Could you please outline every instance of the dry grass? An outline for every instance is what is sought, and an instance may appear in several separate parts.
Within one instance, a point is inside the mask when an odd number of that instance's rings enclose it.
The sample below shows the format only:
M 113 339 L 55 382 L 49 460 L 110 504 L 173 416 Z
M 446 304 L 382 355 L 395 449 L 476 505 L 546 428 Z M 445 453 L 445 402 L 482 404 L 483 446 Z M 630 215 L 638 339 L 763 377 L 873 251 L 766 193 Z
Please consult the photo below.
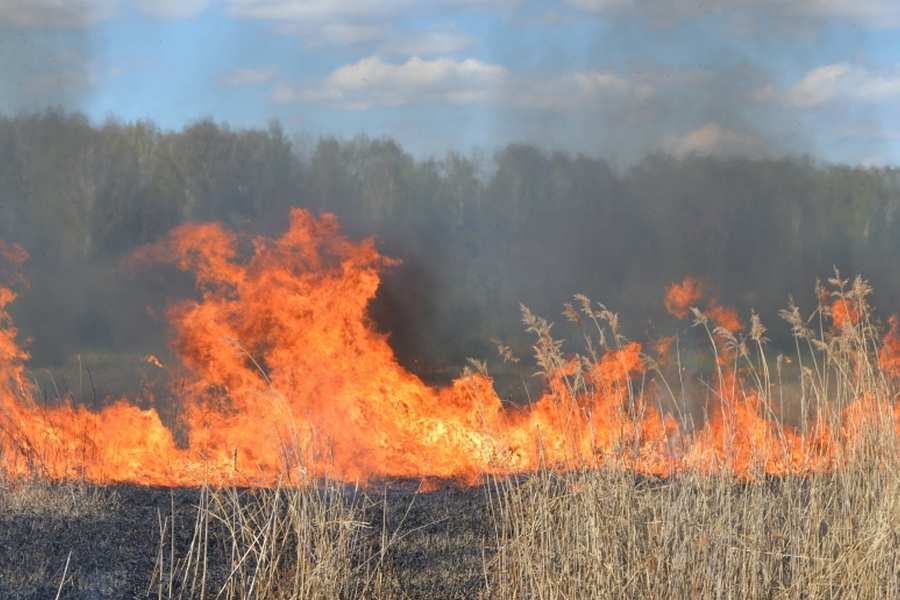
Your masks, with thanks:
M 664 482 L 644 480 L 629 474 L 604 470 L 575 474 L 556 474 L 545 470 L 522 485 L 504 486 L 493 500 L 498 552 L 489 568 L 492 598 L 892 598 L 900 594 L 900 569 L 895 558 L 900 550 L 900 479 L 896 470 L 869 468 L 804 479 L 790 477 L 737 485 L 731 475 L 686 475 Z
M 867 302 L 869 288 L 861 279 L 851 283 L 834 278 L 829 289 L 818 287 L 820 305 L 809 318 L 792 305 L 783 313 L 797 339 L 793 382 L 785 355 L 772 356 L 765 347 L 765 329 L 755 314 L 746 333 L 723 328 L 709 313 L 694 312 L 694 331 L 709 340 L 710 368 L 701 381 L 669 380 L 657 357 L 645 357 L 648 375 L 643 381 L 629 381 L 621 410 L 626 413 L 642 403 L 674 411 L 688 448 L 701 423 L 681 409 L 686 387 L 699 385 L 724 409 L 754 397 L 758 413 L 772 425 L 780 444 L 799 431 L 835 447 L 825 472 L 767 476 L 762 464 L 744 478 L 734 476 L 726 459 L 716 471 L 685 468 L 669 478 L 641 476 L 622 468 L 630 457 L 606 457 L 603 467 L 559 471 L 549 468 L 518 478 L 492 480 L 483 490 L 490 523 L 488 532 L 441 535 L 466 549 L 440 548 L 446 556 L 481 554 L 481 582 L 448 583 L 460 568 L 456 563 L 423 565 L 421 578 L 441 579 L 427 584 L 405 575 L 417 588 L 397 584 L 397 550 L 423 529 L 439 530 L 447 515 L 422 522 L 407 519 L 402 508 L 389 524 L 387 500 L 326 482 L 315 486 L 249 490 L 203 487 L 188 527 L 175 522 L 174 500 L 171 514 L 159 513 L 156 567 L 144 596 L 161 600 L 216 598 L 251 600 L 334 598 L 482 598 L 487 599 L 556 598 L 900 598 L 900 448 L 894 414 L 899 378 L 880 362 L 885 344 L 883 328 L 873 318 Z M 0 513 L 54 514 L 83 518 L 101 514 L 110 498 L 78 484 L 48 486 L 38 483 L 0 486 Z M 581 298 L 580 313 L 567 306 L 569 318 L 593 325 L 600 337 L 586 335 L 587 351 L 555 393 L 574 395 L 591 392 L 590 366 L 625 343 L 614 314 Z M 545 321 L 526 312 L 527 325 L 537 336 L 538 363 L 546 376 L 571 363 Z
M 794 329 L 802 380 L 786 389 L 799 389 L 796 429 L 812 434 L 826 429 L 836 450 L 827 473 L 768 477 L 761 472 L 741 481 L 726 469 L 711 473 L 688 469 L 667 479 L 645 478 L 610 467 L 561 473 L 546 469 L 522 481 L 495 481 L 489 490 L 498 553 L 486 566 L 491 598 L 897 598 L 900 591 L 900 449 L 893 416 L 898 384 L 879 362 L 884 338 L 867 305 L 868 286 L 858 278 L 852 285 L 836 276 L 829 291 L 818 285 L 820 305 L 811 317 L 803 320 L 793 303 L 783 315 Z M 760 410 L 779 432 L 788 432 L 778 405 L 784 406 L 783 357 L 771 369 L 763 348 L 765 330 L 755 315 L 747 336 L 715 326 L 705 314 L 695 310 L 695 325 L 705 332 L 718 359 L 706 385 L 726 408 L 754 394 L 761 399 Z M 537 348 L 541 365 L 556 361 L 558 345 L 543 336 Z M 564 390 L 583 391 L 586 378 L 576 372 Z M 606 339 L 620 340 L 614 321 L 605 309 L 596 314 L 614 328 Z M 865 418 L 855 421 L 846 409 L 864 400 Z M 852 310 L 853 320 L 832 313 L 838 309 Z M 679 384 L 660 386 L 677 396 Z M 633 390 L 636 398 L 650 390 Z
M 234 488 L 202 489 L 191 539 L 186 552 L 181 555 L 176 551 L 176 532 L 167 517 L 160 519 L 160 545 L 156 571 L 150 585 L 156 597 L 169 599 L 216 598 L 248 600 L 259 598 L 285 598 L 300 599 L 361 597 L 379 589 L 381 583 L 378 556 L 373 551 L 366 518 L 367 500 L 361 495 L 347 495 L 341 488 L 327 486 L 317 487 L 240 490 Z M 225 573 L 210 573 L 210 552 L 224 553 Z
M 35 517 L 51 517 L 61 519 L 100 518 L 109 512 L 117 501 L 114 494 L 110 495 L 94 485 L 83 482 L 51 482 L 36 477 L 25 480 L 13 481 L 4 481 L 0 486 L 0 518 L 12 515 Z

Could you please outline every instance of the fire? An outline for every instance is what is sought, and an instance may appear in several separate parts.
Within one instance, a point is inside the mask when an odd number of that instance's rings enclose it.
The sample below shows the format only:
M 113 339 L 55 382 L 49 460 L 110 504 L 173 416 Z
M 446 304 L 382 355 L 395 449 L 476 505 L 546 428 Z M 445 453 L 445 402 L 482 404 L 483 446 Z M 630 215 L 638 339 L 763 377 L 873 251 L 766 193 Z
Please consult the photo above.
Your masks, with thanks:
M 135 263 L 167 262 L 193 274 L 201 297 L 172 304 L 166 312 L 174 331 L 172 343 L 185 372 L 170 392 L 185 439 L 179 442 L 157 413 L 121 400 L 95 412 L 67 401 L 53 408 L 36 404 L 36 390 L 24 374 L 28 355 L 15 344 L 16 331 L 5 308 L 16 296 L 7 288 L 0 289 L 0 427 L 0 461 L 7 476 L 22 477 L 37 473 L 48 477 L 174 486 L 212 482 L 265 486 L 285 481 L 298 485 L 325 477 L 348 482 L 403 478 L 477 484 L 484 475 L 524 473 L 546 466 L 561 469 L 607 467 L 666 477 L 686 469 L 733 472 L 737 477 L 826 471 L 834 467 L 843 440 L 853 437 L 860 421 L 874 412 L 872 395 L 864 395 L 843 409 L 843 429 L 834 433 L 824 418 L 803 432 L 782 425 L 767 389 L 747 385 L 752 377 L 736 366 L 743 357 L 742 324 L 734 312 L 705 296 L 704 285 L 691 277 L 667 290 L 666 309 L 681 319 L 700 301 L 706 309 L 693 312 L 697 323 L 706 327 L 719 359 L 708 385 L 713 401 L 704 426 L 695 430 L 661 400 L 663 370 L 672 369 L 672 337 L 658 341 L 659 357 L 648 357 L 639 343 L 626 341 L 616 333 L 603 353 L 545 360 L 545 393 L 524 411 L 505 408 L 485 372 L 469 372 L 445 389 L 432 389 L 399 365 L 384 336 L 376 332 L 366 315 L 384 267 L 393 263 L 379 254 L 372 239 L 354 243 L 341 235 L 335 217 L 293 210 L 288 231 L 278 239 L 251 239 L 249 257 L 240 251 L 246 241 L 216 224 L 184 225 L 164 240 L 137 253 Z M 896 319 L 879 357 L 886 371 L 896 376 L 897 323 Z M 20 248 L 3 246 L 0 251 L 12 265 L 27 258 Z M 537 351 L 551 352 L 557 347 L 550 342 Z M 165 367 L 156 357 L 147 356 L 148 362 Z
M 718 326 L 723 328 L 731 332 L 737 332 L 745 329 L 734 310 L 730 308 L 719 306 L 714 299 L 709 299 L 706 311 L 707 316 Z
M 885 337 L 883 346 L 880 351 L 879 356 L 879 364 L 888 376 L 895 378 L 900 377 L 900 322 L 895 314 L 889 318 L 890 329 Z
M 681 284 L 674 284 L 669 287 L 665 297 L 665 306 L 668 312 L 681 319 L 686 317 L 690 308 L 703 296 L 703 286 L 700 281 L 692 277 L 686 277 Z
M 831 306 L 831 311 L 833 326 L 837 331 L 841 331 L 847 325 L 852 327 L 858 323 L 859 319 L 859 312 L 851 305 L 849 301 L 843 298 L 839 298 L 834 300 Z

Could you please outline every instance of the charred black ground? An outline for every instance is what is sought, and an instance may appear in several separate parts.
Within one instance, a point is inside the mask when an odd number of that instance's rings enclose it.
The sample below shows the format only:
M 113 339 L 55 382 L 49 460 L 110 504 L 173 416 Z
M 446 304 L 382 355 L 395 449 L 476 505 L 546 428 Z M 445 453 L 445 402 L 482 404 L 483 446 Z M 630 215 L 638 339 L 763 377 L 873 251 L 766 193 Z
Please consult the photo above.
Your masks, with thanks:
M 122 485 L 92 489 L 89 493 L 102 507 L 79 514 L 57 514 L 27 509 L 5 509 L 0 516 L 0 597 L 11 600 L 42 600 L 55 597 L 62 584 L 60 600 L 122 600 L 158 598 L 160 582 L 153 579 L 160 547 L 160 520 L 169 517 L 174 525 L 175 554 L 184 557 L 193 535 L 200 493 L 197 489 L 166 489 Z M 389 543 L 384 547 L 382 575 L 396 597 L 415 599 L 453 599 L 476 598 L 484 583 L 483 568 L 484 552 L 490 554 L 490 523 L 484 489 L 445 489 L 431 493 L 416 493 L 399 486 L 371 494 L 365 503 L 372 551 L 379 555 L 385 538 Z M 227 575 L 223 544 L 215 543 L 225 535 L 214 531 L 209 550 L 210 587 L 217 590 Z M 163 551 L 170 553 L 171 529 L 166 535 Z M 66 485 L 53 493 L 66 494 Z

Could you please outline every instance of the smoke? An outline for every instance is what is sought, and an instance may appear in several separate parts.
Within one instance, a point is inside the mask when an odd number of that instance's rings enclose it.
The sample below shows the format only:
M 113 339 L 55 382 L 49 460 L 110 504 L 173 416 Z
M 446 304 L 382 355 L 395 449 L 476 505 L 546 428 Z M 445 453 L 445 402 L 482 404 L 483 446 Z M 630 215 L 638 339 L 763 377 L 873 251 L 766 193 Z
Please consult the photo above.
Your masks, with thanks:
M 402 262 L 385 267 L 369 315 L 404 367 L 432 385 L 457 377 L 469 358 L 486 359 L 503 397 L 523 402 L 536 393 L 532 339 L 521 322 L 520 303 L 549 320 L 569 351 L 579 350 L 583 334 L 562 316 L 563 305 L 581 293 L 619 313 L 624 335 L 643 343 L 672 334 L 673 323 L 662 302 L 665 288 L 689 275 L 705 281 L 710 292 L 745 318 L 753 308 L 762 316 L 774 351 L 790 347 L 790 327 L 780 326 L 778 314 L 792 295 L 807 313 L 815 308 L 814 283 L 834 275 L 834 266 L 847 278 L 861 273 L 875 288 L 874 304 L 887 314 L 900 304 L 900 273 L 891 258 L 899 252 L 900 177 L 896 171 L 857 168 L 798 159 L 715 158 L 690 154 L 656 154 L 623 171 L 600 158 L 547 151 L 531 145 L 510 145 L 489 158 L 455 154 L 419 161 L 390 139 L 323 140 L 297 154 L 276 122 L 267 129 L 235 130 L 206 120 L 174 133 L 148 123 L 91 125 L 83 116 L 51 113 L 0 119 L 2 239 L 19 244 L 32 256 L 24 267 L 29 283 L 10 310 L 32 357 L 30 364 L 48 398 L 73 394 L 85 402 L 135 393 L 154 379 L 141 361 L 150 354 L 170 364 L 171 329 L 164 316 L 171 302 L 198 296 L 189 278 L 173 267 L 127 268 L 127 257 L 185 222 L 220 222 L 241 234 L 243 255 L 251 253 L 255 236 L 280 236 L 291 206 L 335 214 L 345 235 L 356 241 L 373 236 L 380 253 Z M 698 147 L 728 135 L 724 129 L 710 126 L 685 141 Z M 520 363 L 506 363 L 498 356 L 495 340 L 511 348 Z
M 3 77 L 0 77 L 0 106 L 5 114 L 15 114 L 25 111 L 55 107 L 70 111 L 84 109 L 98 82 L 98 66 L 93 57 L 102 41 L 95 33 L 89 33 L 84 27 L 110 12 L 110 7 L 96 2 L 2 2 L 0 6 L 0 43 L 4 64 Z

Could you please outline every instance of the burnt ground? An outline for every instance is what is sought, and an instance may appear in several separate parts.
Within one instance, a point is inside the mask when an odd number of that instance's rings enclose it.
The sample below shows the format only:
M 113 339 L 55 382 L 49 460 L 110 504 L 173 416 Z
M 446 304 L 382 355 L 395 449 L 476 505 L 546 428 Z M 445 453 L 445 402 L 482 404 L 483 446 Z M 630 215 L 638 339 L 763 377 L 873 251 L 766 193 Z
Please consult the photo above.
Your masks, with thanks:
M 7 502 L 0 507 L 0 598 L 12 600 L 40 600 L 57 598 L 71 600 L 124 600 L 167 597 L 165 592 L 160 596 L 159 583 L 153 583 L 160 550 L 161 522 L 174 515 L 176 554 L 184 554 L 192 539 L 200 494 L 197 489 L 165 489 L 123 485 L 89 489 L 58 488 L 56 501 L 50 502 L 44 497 L 12 507 Z M 482 590 L 485 553 L 490 553 L 490 518 L 484 489 L 450 489 L 418 494 L 401 487 L 382 494 L 368 493 L 364 519 L 371 523 L 372 547 L 381 549 L 383 539 L 390 539 L 383 553 L 383 575 L 392 597 L 403 599 L 450 599 L 477 598 Z M 211 580 L 221 579 L 227 569 L 223 550 L 213 547 L 209 548 Z M 171 530 L 166 535 L 165 553 L 171 542 Z

